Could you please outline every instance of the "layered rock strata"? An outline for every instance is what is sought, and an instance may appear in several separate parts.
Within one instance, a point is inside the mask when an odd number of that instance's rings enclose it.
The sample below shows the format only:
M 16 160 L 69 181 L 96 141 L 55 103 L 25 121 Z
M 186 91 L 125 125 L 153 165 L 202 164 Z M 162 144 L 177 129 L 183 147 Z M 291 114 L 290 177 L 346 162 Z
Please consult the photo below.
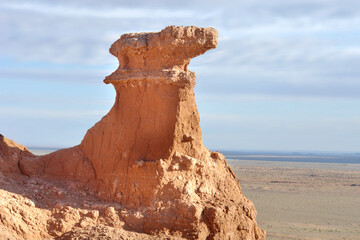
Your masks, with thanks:
M 159 32 L 149 33 L 123 34 L 111 47 L 109 52 L 119 59 L 119 68 L 103 81 L 113 85 L 116 91 L 115 103 L 109 113 L 105 116 L 88 131 L 80 145 L 67 149 L 63 149 L 44 156 L 23 156 L 19 162 L 21 172 L 29 176 L 74 180 L 87 184 L 101 199 L 118 202 L 125 210 L 119 215 L 131 229 L 150 234 L 158 232 L 167 232 L 171 235 L 192 239 L 265 239 L 265 232 L 258 227 L 256 221 L 256 211 L 251 201 L 245 198 L 236 177 L 228 166 L 223 155 L 217 152 L 212 152 L 204 147 L 199 123 L 200 119 L 195 102 L 193 89 L 195 85 L 195 74 L 187 69 L 192 58 L 216 47 L 217 43 L 217 31 L 212 28 L 182 27 L 170 26 Z

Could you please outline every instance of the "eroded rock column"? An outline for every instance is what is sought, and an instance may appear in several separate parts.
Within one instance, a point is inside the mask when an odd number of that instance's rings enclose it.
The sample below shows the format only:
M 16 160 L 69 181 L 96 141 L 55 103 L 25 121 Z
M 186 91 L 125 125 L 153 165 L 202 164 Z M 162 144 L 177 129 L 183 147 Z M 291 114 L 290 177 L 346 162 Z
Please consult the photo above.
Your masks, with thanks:
M 192 58 L 202 54 L 217 45 L 217 31 L 212 28 L 182 27 L 170 26 L 159 32 L 149 33 L 123 34 L 111 47 L 109 52 L 119 59 L 119 68 L 103 81 L 115 87 L 116 95 L 115 103 L 109 113 L 105 116 L 88 131 L 80 145 L 68 149 L 64 149 L 45 156 L 24 158 L 19 162 L 22 173 L 29 175 L 38 175 L 63 179 L 74 179 L 87 184 L 96 192 L 99 198 L 118 202 L 124 207 L 121 216 L 130 228 L 152 234 L 161 231 L 191 239 L 265 239 L 265 233 L 256 224 L 256 211 L 251 201 L 245 198 L 241 192 L 240 186 L 235 176 L 227 164 L 222 154 L 211 152 L 203 146 L 199 115 L 196 107 L 193 89 L 195 85 L 195 74 L 187 69 Z
M 116 88 L 116 98 L 114 106 L 107 115 L 88 132 L 79 147 L 94 166 L 95 174 L 100 182 L 99 189 L 99 194 L 107 198 L 114 196 L 124 204 L 133 204 L 138 201 L 142 205 L 147 204 L 148 200 L 153 198 L 154 190 L 153 186 L 158 185 L 157 166 L 151 167 L 161 159 L 167 159 L 176 151 L 185 153 L 193 157 L 199 157 L 204 150 L 199 122 L 199 115 L 195 103 L 193 88 L 195 84 L 195 74 L 186 68 L 192 58 L 203 53 L 207 50 L 216 47 L 217 41 L 217 31 L 211 28 L 181 27 L 168 27 L 160 32 L 154 33 L 125 34 L 111 46 L 110 52 L 119 59 L 119 68 L 104 80 L 105 83 L 110 83 Z M 138 182 L 139 188 L 129 187 L 129 182 Z M 150 162 L 154 164 L 146 164 L 150 167 L 142 168 L 136 167 Z

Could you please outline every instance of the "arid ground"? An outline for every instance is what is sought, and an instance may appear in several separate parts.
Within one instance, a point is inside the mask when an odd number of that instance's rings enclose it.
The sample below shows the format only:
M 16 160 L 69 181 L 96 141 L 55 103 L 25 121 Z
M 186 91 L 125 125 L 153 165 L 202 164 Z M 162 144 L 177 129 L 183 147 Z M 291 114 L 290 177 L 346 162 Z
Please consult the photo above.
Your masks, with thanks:
M 284 162 L 244 160 L 228 160 L 227 160 L 240 182 L 245 196 L 253 201 L 258 213 L 257 218 L 259 225 L 267 231 L 267 240 L 318 239 L 334 240 L 349 239 L 358 240 L 360 235 L 360 164 L 320 163 Z M 121 221 L 114 221 L 107 206 L 97 200 L 90 194 L 80 191 L 75 192 L 71 191 L 74 183 L 64 184 L 55 181 L 45 183 L 40 179 L 35 178 L 30 181 L 25 176 L 21 179 L 10 179 L 0 175 L 1 191 L 2 197 L 0 207 L 5 215 L 9 211 L 13 213 L 8 225 L 25 232 L 27 237 L 40 234 L 32 231 L 32 227 L 46 231 L 46 219 L 59 222 L 62 218 L 50 211 L 48 206 L 53 205 L 59 206 L 55 209 L 64 210 L 70 217 L 72 212 L 79 214 L 87 213 L 78 221 L 86 227 L 93 225 L 93 229 L 84 228 L 83 232 L 71 232 L 60 239 L 68 239 L 67 237 L 83 236 L 91 234 L 100 235 L 105 231 L 108 237 L 119 233 L 109 232 L 112 228 L 106 225 L 109 221 L 115 224 L 121 224 Z M 123 230 L 120 235 L 130 237 L 151 237 Z M 10 237 L 7 232 L 0 229 L 0 239 Z M 36 150 L 34 154 L 46 154 L 47 150 L 42 151 Z M 44 217 L 44 221 L 31 217 L 40 215 Z M 32 224 L 20 224 L 25 220 L 30 220 Z M 70 226 L 73 221 L 68 221 L 64 227 Z M 70 207 L 62 207 L 67 205 L 71 202 Z M 4 204 L 6 201 L 13 204 Z M 90 214 L 95 213 L 95 218 Z M 54 228 L 55 233 L 58 228 Z
M 351 239 L 360 239 L 360 164 L 320 163 L 285 162 L 236 160 L 227 160 L 240 181 L 244 195 L 253 201 L 258 213 L 257 217 L 260 227 L 267 230 L 267 239 L 271 240 L 290 239 L 324 239 L 328 240 Z

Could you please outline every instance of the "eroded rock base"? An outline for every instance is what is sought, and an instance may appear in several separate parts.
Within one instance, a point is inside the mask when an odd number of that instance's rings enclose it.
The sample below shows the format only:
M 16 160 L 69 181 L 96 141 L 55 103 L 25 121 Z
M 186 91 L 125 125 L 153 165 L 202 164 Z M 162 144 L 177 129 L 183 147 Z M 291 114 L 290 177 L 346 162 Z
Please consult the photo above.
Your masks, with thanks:
M 1 236 L 10 239 L 42 239 L 47 238 L 68 239 L 92 237 L 100 239 L 191 239 L 264 239 L 264 232 L 257 227 L 255 218 L 256 212 L 251 202 L 244 197 L 239 198 L 239 187 L 237 181 L 225 181 L 225 176 L 229 174 L 236 180 L 231 170 L 227 165 L 223 156 L 219 153 L 209 152 L 208 162 L 204 161 L 200 162 L 194 158 L 176 153 L 168 163 L 163 160 L 159 161 L 160 168 L 163 172 L 162 179 L 163 188 L 159 191 L 159 199 L 154 202 L 153 206 L 147 207 L 127 207 L 119 203 L 112 201 L 99 200 L 98 192 L 89 186 L 74 180 L 59 180 L 47 177 L 30 177 L 20 174 L 18 169 L 14 167 L 12 171 L 0 172 L 0 200 L 2 204 L 0 208 L 0 224 Z M 3 170 L 9 165 L 15 166 L 15 162 L 25 155 L 28 157 L 30 153 L 20 145 L 16 145 L 22 148 L 2 152 Z M 143 167 L 147 164 L 157 164 L 153 162 L 140 162 L 138 167 Z M 205 174 L 195 174 L 204 173 L 204 169 L 213 169 Z M 225 201 L 223 194 L 229 196 Z M 10 153 L 11 158 L 3 152 Z M 223 180 L 214 182 L 215 178 Z

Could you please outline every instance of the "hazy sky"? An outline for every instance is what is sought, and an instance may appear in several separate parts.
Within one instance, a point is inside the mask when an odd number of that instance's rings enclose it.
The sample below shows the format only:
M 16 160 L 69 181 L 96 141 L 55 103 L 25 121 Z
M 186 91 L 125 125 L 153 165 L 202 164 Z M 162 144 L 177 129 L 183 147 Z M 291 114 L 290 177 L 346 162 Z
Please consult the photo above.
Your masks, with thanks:
M 122 34 L 129 32 L 159 31 L 168 25 L 192 25 L 206 27 L 211 26 L 219 30 L 219 43 L 218 48 L 192 60 L 189 69 L 197 73 L 197 84 L 195 90 L 205 145 L 214 150 L 346 151 L 360 153 L 360 0 L 338 1 L 331 0 L 213 1 L 133 1 L 24 1 L 0 1 L 0 133 L 22 144 L 29 146 L 71 146 L 79 143 L 88 129 L 109 111 L 114 101 L 115 92 L 111 85 L 106 85 L 101 81 L 118 67 L 117 59 L 108 53 L 109 46 Z

